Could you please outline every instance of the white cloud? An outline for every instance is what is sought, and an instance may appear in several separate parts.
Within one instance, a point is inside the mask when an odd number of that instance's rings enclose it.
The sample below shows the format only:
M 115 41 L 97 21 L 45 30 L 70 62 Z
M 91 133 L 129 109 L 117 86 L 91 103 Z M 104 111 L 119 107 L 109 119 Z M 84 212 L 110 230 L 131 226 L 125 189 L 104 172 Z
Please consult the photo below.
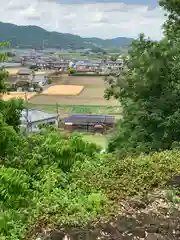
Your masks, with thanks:
M 59 4 L 54 1 L 30 0 L 15 0 L 7 1 L 1 0 L 0 17 L 0 21 L 13 23 L 20 25 L 37 25 L 51 31 L 56 31 L 77 34 L 82 36 L 108 38 L 121 36 L 130 37 L 136 37 L 141 31 L 154 39 L 160 39 L 162 35 L 161 30 L 161 26 L 165 19 L 163 12 L 160 8 L 157 8 L 149 10 L 147 5 L 127 5 L 123 3 L 105 3 L 83 4 Z

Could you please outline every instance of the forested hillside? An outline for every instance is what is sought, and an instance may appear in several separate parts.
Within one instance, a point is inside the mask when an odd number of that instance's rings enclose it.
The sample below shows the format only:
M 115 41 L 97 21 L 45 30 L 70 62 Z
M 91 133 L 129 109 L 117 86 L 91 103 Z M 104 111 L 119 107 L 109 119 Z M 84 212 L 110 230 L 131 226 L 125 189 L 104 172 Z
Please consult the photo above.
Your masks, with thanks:
M 120 101 L 123 108 L 123 117 L 118 122 L 106 153 L 100 153 L 100 147 L 85 141 L 77 134 L 72 135 L 61 132 L 55 128 L 42 126 L 41 132 L 30 136 L 24 135 L 19 130 L 20 123 L 19 118 L 24 103 L 18 100 L 4 101 L 0 99 L 0 239 L 11 240 L 35 239 L 46 240 L 66 240 L 85 239 L 95 240 L 99 239 L 108 240 L 120 239 L 125 240 L 141 239 L 150 240 L 156 240 L 160 239 L 179 240 L 180 212 L 180 199 L 179 194 L 180 180 L 180 94 L 180 84 L 179 15 L 180 3 L 173 4 L 168 0 L 162 0 L 161 4 L 169 13 L 169 20 L 164 24 L 165 38 L 158 42 L 154 42 L 142 35 L 133 43 L 129 52 L 129 59 L 126 63 L 126 67 L 119 75 L 105 79 L 111 83 L 105 94 L 106 98 L 114 97 Z M 7 74 L 4 68 L 0 70 L 0 93 L 6 92 L 5 82 Z M 0 54 L 1 60 L 7 56 Z
M 31 48 L 40 49 L 44 47 L 47 48 L 59 48 L 66 49 L 70 48 L 75 49 L 97 48 L 106 48 L 127 47 L 131 43 L 133 39 L 124 37 L 120 37 L 113 39 L 109 39 L 105 40 L 98 38 L 84 38 L 77 35 L 70 34 L 66 33 L 50 32 L 42 28 L 35 26 L 19 26 L 12 24 L 0 22 L 0 42 L 9 41 L 12 47 L 27 48 Z

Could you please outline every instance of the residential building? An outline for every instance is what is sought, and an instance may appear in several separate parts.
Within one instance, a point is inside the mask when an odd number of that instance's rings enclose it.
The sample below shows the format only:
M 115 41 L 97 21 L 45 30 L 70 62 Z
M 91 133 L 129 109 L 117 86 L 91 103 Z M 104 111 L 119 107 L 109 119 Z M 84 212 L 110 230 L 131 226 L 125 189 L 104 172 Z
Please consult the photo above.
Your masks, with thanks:
M 43 124 L 52 125 L 58 126 L 58 120 L 57 114 L 48 113 L 37 109 L 26 109 L 28 110 L 23 110 L 21 116 L 20 121 L 21 119 L 22 125 L 21 123 L 21 128 L 25 128 L 28 133 L 33 133 L 38 132 L 40 131 L 39 126 L 39 125 Z
M 106 115 L 90 115 L 92 114 L 83 115 L 77 114 L 79 115 L 72 115 L 66 118 L 64 118 L 64 120 L 62 123 L 64 127 L 64 129 L 70 131 L 70 132 L 77 131 L 90 132 L 97 133 L 95 132 L 102 133 L 103 133 L 110 129 L 114 128 L 115 124 L 115 118 L 114 116 Z

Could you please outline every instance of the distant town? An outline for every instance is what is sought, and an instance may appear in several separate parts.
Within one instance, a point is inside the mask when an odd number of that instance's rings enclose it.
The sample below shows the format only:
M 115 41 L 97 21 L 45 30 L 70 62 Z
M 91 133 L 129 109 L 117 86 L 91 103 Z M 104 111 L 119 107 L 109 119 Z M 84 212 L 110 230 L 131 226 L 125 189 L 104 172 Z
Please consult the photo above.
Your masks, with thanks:
M 38 50 L 26 49 L 28 50 L 15 49 L 8 52 L 8 61 L 1 63 L 1 67 L 5 68 L 9 74 L 7 83 L 9 94 L 4 94 L 3 99 L 8 100 L 12 98 L 22 98 L 27 102 L 28 112 L 23 110 L 22 117 L 22 126 L 29 132 L 34 132 L 39 131 L 38 124 L 54 124 L 72 132 L 77 130 L 104 133 L 110 128 L 114 128 L 115 118 L 112 114 L 119 111 L 118 103 L 114 100 L 106 101 L 103 96 L 107 85 L 104 80 L 105 76 L 116 75 L 122 69 L 124 61 L 124 56 L 117 54 L 94 54 L 91 49 L 77 50 L 64 50 L 50 49 Z M 71 111 L 69 106 L 73 106 L 80 109 L 75 112 Z M 107 109 L 108 107 L 114 109 L 110 117 Z M 82 105 L 85 105 L 88 110 L 82 111 Z M 68 111 L 62 110 L 62 105 L 69 109 Z M 94 111 L 92 106 L 97 106 L 99 110 Z M 48 106 L 52 108 L 49 113 Z M 60 113 L 58 108 L 61 108 Z

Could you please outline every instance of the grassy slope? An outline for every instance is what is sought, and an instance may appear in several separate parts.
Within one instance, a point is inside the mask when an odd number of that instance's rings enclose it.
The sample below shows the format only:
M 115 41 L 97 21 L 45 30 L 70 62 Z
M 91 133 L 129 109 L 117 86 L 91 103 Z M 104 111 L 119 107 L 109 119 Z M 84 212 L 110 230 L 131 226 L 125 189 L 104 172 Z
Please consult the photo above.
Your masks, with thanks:
M 165 187 L 168 180 L 174 175 L 180 175 L 180 151 L 167 151 L 150 155 L 142 155 L 136 158 L 130 157 L 125 159 L 109 154 L 102 154 L 96 153 L 95 155 L 82 158 L 82 155 L 87 154 L 91 148 L 91 144 L 87 147 L 76 139 L 74 151 L 75 162 L 72 166 L 70 172 L 62 172 L 58 164 L 64 164 L 61 157 L 64 150 L 64 157 L 68 157 L 71 152 L 72 146 L 72 139 L 69 146 L 68 141 L 62 142 L 61 138 L 57 138 L 57 130 L 50 135 L 48 134 L 40 137 L 37 144 L 32 144 L 32 157 L 29 151 L 23 151 L 22 158 L 22 166 L 27 169 L 31 176 L 26 177 L 27 172 L 22 172 L 18 169 L 19 165 L 14 165 L 15 170 L 8 168 L 5 176 L 11 176 L 2 180 L 5 182 L 1 186 L 1 192 L 2 196 L 8 196 L 8 202 L 1 203 L 5 223 L 4 226 L 0 225 L 0 230 L 4 230 L 4 235 L 8 236 L 7 240 L 20 240 L 27 229 L 42 228 L 43 224 L 51 226 L 58 226 L 63 224 L 64 226 L 79 225 L 83 226 L 90 222 L 99 220 L 102 216 L 106 220 L 118 212 L 118 206 L 120 201 L 133 196 L 145 196 L 155 188 L 161 189 Z M 20 188 L 21 191 L 12 194 L 16 197 L 16 201 L 11 201 L 11 195 L 7 195 L 11 189 L 9 186 Z M 8 203 L 16 204 L 17 196 L 24 198 L 24 203 L 18 209 L 15 205 L 10 206 Z M 87 151 L 78 153 L 78 149 L 87 149 Z M 0 174 L 3 174 L 5 170 L 2 166 Z M 8 186 L 6 191 L 4 195 L 4 186 Z M 51 153 L 50 159 L 45 157 Z M 36 142 L 36 136 L 31 139 Z M 41 160 L 41 153 L 45 156 Z M 72 160 L 73 156 L 71 154 L 69 160 Z M 59 151 L 60 146 L 64 147 Z M 13 161 L 10 162 L 12 167 Z M 14 182 L 17 177 L 18 181 Z
M 103 149 L 107 148 L 108 142 L 108 136 L 104 135 L 96 134 L 92 135 L 94 134 L 83 134 L 82 137 L 83 135 L 83 139 L 91 143 L 94 143 L 101 146 Z

